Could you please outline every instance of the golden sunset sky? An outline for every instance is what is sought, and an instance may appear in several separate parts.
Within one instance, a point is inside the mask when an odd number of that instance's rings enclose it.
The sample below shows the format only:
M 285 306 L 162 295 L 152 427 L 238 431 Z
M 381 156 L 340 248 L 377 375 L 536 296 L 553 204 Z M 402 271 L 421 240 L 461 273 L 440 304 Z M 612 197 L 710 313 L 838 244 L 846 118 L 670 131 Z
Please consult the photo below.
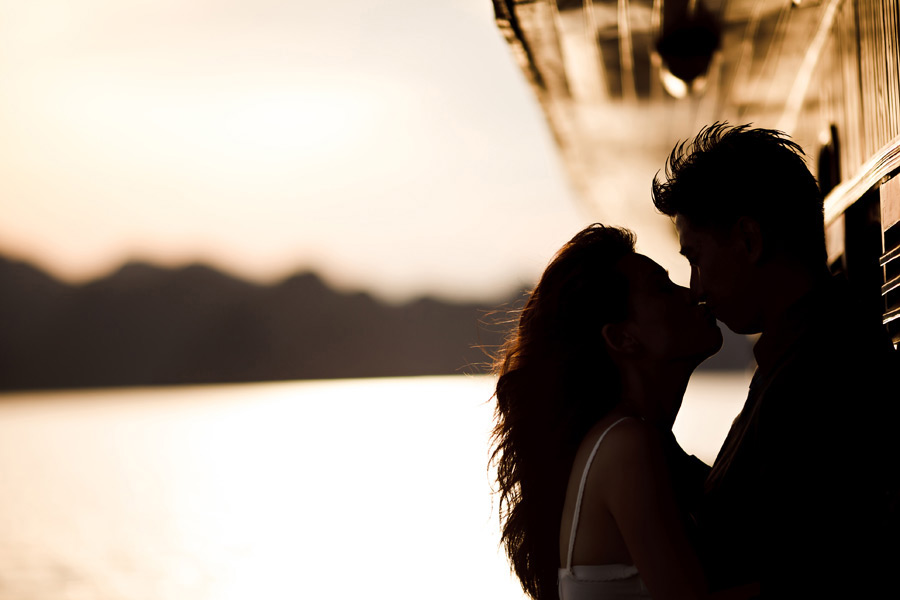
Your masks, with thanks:
M 131 258 L 172 265 L 201 261 L 259 281 L 273 281 L 302 269 L 315 269 L 333 284 L 398 301 L 428 293 L 459 299 L 496 297 L 535 279 L 555 249 L 590 219 L 573 196 L 541 111 L 494 22 L 490 0 L 426 2 L 419 0 L 216 0 L 1 0 L 0 5 L 0 253 L 34 263 L 72 282 L 105 274 Z

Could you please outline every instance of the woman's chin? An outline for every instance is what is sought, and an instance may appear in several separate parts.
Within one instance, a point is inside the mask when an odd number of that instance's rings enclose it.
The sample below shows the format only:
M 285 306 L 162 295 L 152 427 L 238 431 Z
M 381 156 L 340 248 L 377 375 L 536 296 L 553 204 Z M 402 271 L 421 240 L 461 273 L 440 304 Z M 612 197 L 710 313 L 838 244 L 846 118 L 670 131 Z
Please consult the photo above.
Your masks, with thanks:
M 720 329 L 717 325 L 713 331 L 710 331 L 708 335 L 704 335 L 702 339 L 706 342 L 702 347 L 697 349 L 696 353 L 692 355 L 694 359 L 694 368 L 698 367 L 700 364 L 714 355 L 722 348 L 724 339 Z
M 714 341 L 715 342 L 711 341 L 710 345 L 706 352 L 705 352 L 702 360 L 706 361 L 705 360 L 713 356 L 720 351 L 723 345 L 723 337 L 720 330 L 717 335 Z
M 720 327 L 717 324 L 715 327 L 716 332 L 714 337 L 716 341 L 713 345 L 708 357 L 713 355 L 717 353 L 722 347 L 724 342 L 724 338 Z

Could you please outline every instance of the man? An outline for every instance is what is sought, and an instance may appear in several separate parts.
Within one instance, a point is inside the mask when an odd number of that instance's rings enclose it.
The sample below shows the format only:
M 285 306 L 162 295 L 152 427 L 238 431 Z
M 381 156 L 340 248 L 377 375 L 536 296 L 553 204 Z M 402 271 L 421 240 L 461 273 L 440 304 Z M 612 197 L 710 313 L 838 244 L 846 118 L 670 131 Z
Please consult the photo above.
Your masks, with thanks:
M 885 573 L 896 574 L 900 565 L 887 563 L 884 536 L 889 492 L 894 489 L 898 464 L 891 434 L 896 426 L 894 400 L 883 382 L 899 380 L 892 348 L 878 320 L 860 310 L 845 285 L 831 278 L 826 263 L 822 194 L 805 164 L 801 148 L 779 131 L 717 124 L 704 128 L 690 143 L 677 145 L 669 159 L 664 180 L 653 180 L 653 202 L 662 213 L 674 218 L 683 254 L 691 264 L 691 288 L 697 302 L 705 302 L 720 321 L 739 334 L 762 334 L 753 350 L 758 365 L 745 403 L 715 461 L 695 513 L 699 553 L 713 591 L 759 582 L 763 597 L 807 598 L 844 593 L 863 598 L 882 591 Z

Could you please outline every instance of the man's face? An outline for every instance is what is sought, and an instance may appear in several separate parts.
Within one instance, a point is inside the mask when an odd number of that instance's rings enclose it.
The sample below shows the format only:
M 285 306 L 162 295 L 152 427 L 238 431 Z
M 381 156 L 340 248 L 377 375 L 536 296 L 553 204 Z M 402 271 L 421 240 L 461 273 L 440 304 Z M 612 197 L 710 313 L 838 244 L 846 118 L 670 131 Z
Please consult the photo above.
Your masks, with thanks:
M 735 230 L 717 233 L 708 228 L 696 226 L 680 213 L 675 216 L 675 226 L 679 236 L 681 251 L 691 265 L 691 291 L 696 301 L 705 302 L 714 315 L 736 333 L 747 334 L 758 333 L 761 329 L 759 310 L 755 300 L 756 293 L 753 277 L 755 270 L 740 236 Z

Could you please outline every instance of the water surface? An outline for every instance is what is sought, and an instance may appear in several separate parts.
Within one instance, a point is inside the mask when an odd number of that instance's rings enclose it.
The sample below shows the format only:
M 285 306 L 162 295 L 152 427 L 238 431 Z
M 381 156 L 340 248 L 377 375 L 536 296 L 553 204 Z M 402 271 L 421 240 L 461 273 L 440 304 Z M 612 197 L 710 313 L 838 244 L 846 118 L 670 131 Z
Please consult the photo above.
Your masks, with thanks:
M 486 469 L 492 379 L 488 377 L 432 377 L 16 394 L 0 394 L 0 600 L 200 600 L 391 597 L 396 598 L 523 598 L 497 546 L 498 532 Z M 748 375 L 700 375 L 691 385 L 675 430 L 684 446 L 710 462 L 742 402 Z

